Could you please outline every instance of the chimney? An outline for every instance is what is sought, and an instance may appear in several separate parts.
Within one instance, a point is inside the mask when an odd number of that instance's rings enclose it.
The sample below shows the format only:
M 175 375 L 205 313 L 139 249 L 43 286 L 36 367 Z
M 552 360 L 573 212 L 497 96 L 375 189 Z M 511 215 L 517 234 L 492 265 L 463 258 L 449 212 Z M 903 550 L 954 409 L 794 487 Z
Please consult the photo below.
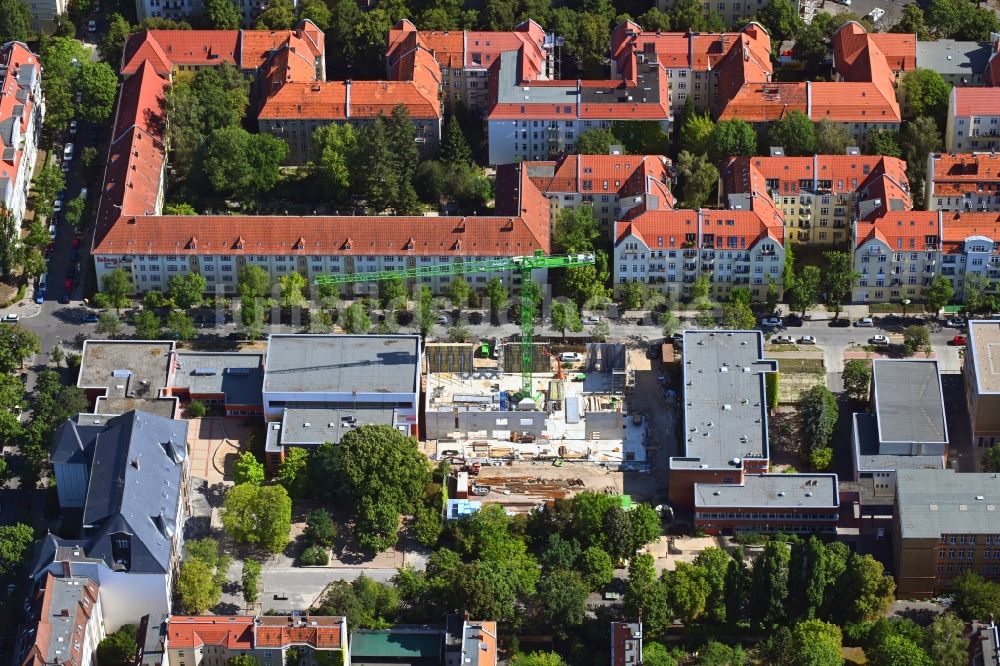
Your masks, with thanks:
M 72 577 L 72 568 L 70 560 L 63 560 L 62 563 L 63 577 Z
M 68 617 L 69 615 L 69 610 L 68 608 L 64 608 L 60 610 L 59 616 L 62 617 Z

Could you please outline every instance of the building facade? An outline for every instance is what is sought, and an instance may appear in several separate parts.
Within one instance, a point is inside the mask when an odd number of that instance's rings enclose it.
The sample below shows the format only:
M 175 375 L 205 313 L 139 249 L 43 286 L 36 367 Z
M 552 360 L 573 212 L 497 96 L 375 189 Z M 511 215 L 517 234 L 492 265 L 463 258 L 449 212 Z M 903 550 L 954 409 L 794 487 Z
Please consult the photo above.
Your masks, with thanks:
M 708 534 L 768 533 L 836 534 L 840 508 L 838 479 L 835 474 L 745 474 L 741 484 L 696 483 L 694 487 L 694 526 Z
M 970 321 L 968 327 L 967 345 L 962 367 L 973 445 L 978 448 L 985 448 L 1000 443 L 1000 368 L 995 368 L 992 359 L 992 351 L 1000 342 L 1000 321 Z
M 951 92 L 945 135 L 945 146 L 948 153 L 990 152 L 995 151 L 1000 145 L 1000 88 L 995 87 L 979 88 L 954 87 Z
M 1000 211 L 1000 156 L 992 153 L 969 153 L 955 154 L 931 153 L 928 157 L 928 163 L 925 184 L 925 204 L 928 210 L 937 210 L 971 212 Z
M 67 14 L 69 6 L 68 0 L 30 0 L 27 4 L 29 8 L 32 29 L 37 32 L 47 34 L 55 33 L 57 17 Z
M 22 666 L 90 666 L 95 663 L 95 655 L 98 644 L 105 638 L 105 627 L 99 586 L 87 576 L 73 575 L 71 566 L 59 574 L 46 573 L 26 605 L 31 619 L 26 631 L 18 632 L 19 645 L 15 647 L 16 663 Z
M 0 205 L 10 211 L 16 223 L 15 228 L 19 231 L 24 215 L 37 156 L 38 142 L 43 122 L 45 107 L 41 84 L 42 75 L 40 58 L 20 42 L 9 42 L 0 47 L 0 84 L 4 93 L 0 98 Z
M 898 472 L 892 540 L 897 585 L 896 592 L 898 598 L 914 599 L 929 598 L 947 592 L 956 577 L 967 571 L 972 571 L 993 582 L 1000 580 L 1000 532 L 994 516 L 996 503 L 1000 503 L 1000 481 L 995 474 L 958 473 L 950 469 L 933 470 L 913 469 Z

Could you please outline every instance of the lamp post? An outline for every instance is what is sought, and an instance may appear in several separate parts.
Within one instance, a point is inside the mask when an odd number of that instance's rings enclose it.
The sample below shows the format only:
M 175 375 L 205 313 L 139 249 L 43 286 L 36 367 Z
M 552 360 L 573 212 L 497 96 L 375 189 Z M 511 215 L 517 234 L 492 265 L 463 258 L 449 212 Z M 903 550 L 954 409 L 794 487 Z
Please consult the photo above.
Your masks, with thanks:
M 906 317 L 907 313 L 907 309 L 910 304 L 911 304 L 911 300 L 907 298 L 906 299 L 902 299 L 903 313 L 904 318 Z

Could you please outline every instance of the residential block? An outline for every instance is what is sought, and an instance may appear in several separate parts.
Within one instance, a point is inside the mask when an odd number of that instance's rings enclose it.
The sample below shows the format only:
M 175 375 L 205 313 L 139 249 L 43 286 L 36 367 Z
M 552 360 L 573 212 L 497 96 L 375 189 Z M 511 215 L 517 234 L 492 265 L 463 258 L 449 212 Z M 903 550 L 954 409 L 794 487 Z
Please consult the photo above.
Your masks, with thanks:
M 0 47 L 0 84 L 4 93 L 0 97 L 0 205 L 10 211 L 19 230 L 23 221 L 33 173 L 37 158 L 38 145 L 45 109 L 41 85 L 42 74 L 39 56 L 30 51 L 26 45 L 20 42 L 9 42 Z

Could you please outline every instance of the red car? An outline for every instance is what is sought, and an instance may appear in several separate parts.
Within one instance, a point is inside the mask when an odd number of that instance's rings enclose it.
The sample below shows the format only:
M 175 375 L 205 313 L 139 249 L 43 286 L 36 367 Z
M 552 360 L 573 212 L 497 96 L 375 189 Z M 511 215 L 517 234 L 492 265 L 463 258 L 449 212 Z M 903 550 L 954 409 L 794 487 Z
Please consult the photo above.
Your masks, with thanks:
M 953 346 L 964 346 L 967 344 L 967 340 L 966 336 L 962 335 L 955 335 L 949 343 Z
M 66 278 L 64 282 L 64 287 L 66 291 L 67 292 L 71 292 L 73 287 L 73 279 L 69 278 Z
M 75 249 L 79 249 L 79 248 L 81 244 L 81 240 L 79 237 L 75 237 L 72 242 L 72 248 Z

